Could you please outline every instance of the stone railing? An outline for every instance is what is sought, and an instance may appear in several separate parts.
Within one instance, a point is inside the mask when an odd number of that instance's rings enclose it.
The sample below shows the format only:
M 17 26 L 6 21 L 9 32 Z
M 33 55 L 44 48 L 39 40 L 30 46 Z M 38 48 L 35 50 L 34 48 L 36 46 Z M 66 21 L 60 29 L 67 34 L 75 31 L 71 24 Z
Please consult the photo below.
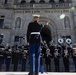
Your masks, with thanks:
M 48 3 L 42 4 L 44 3 L 40 4 L 38 3 L 32 4 L 26 3 L 28 4 L 17 4 L 13 7 L 16 9 L 22 9 L 35 8 L 68 8 L 72 6 L 72 4 L 70 3 L 54 3 L 52 4 Z
M 32 9 L 41 8 L 39 9 L 44 8 L 51 8 L 49 9 L 54 8 L 52 9 L 57 8 L 62 8 L 62 9 L 71 7 L 73 5 L 70 3 L 35 3 L 33 4 L 27 3 L 23 4 L 13 4 L 15 5 L 11 4 L 2 4 L 2 7 L 0 8 L 5 8 L 9 9 L 7 8 L 12 9 L 10 8 L 19 9 L 29 9 L 34 8 Z
M 1 9 L 6 8 L 4 9 L 9 9 L 14 8 L 14 5 L 9 3 L 7 4 L 5 4 L 1 3 L 0 6 Z

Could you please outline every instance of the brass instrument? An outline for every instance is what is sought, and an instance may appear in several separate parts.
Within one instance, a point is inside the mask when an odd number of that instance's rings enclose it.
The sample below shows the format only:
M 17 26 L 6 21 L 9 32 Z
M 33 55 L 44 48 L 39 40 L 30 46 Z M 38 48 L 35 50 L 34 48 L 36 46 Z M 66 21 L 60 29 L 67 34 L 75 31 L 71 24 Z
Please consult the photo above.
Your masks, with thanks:
M 64 51 L 64 57 L 67 57 L 69 55 L 67 47 L 67 45 Z
M 66 38 L 66 43 L 69 44 L 71 44 L 72 40 L 68 38 L 67 40 Z
M 68 54 L 68 50 L 64 50 L 64 57 L 66 57 L 70 54 Z
M 58 43 L 63 44 L 64 42 L 65 41 L 61 38 L 59 38 L 58 41 Z
M 76 56 L 76 48 L 73 48 L 73 56 Z
M 58 49 L 55 49 L 55 54 L 54 52 L 55 57 L 59 56 Z
M 50 49 L 47 49 L 46 52 L 47 56 L 51 55 L 50 54 Z

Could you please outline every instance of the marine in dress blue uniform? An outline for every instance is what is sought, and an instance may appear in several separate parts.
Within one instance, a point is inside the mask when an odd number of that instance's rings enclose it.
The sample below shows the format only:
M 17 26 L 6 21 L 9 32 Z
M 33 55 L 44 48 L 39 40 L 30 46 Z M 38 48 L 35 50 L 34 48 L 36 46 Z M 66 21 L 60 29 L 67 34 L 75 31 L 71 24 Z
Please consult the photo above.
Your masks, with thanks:
M 41 45 L 40 40 L 41 42 L 40 36 L 40 32 L 42 27 L 43 26 L 38 23 L 39 19 L 39 15 L 34 15 L 33 21 L 34 19 L 34 21 L 29 23 L 27 31 L 27 41 L 29 45 L 29 49 L 30 59 L 30 71 L 29 75 L 33 75 L 35 72 L 35 75 L 38 75 L 40 66 L 40 43 Z
M 46 69 L 47 72 L 51 72 L 51 62 L 52 54 L 50 53 L 50 49 L 48 49 L 50 48 L 46 49 L 46 55 L 45 59 Z
M 67 45 L 64 45 L 63 50 L 62 57 L 63 55 L 63 60 L 65 71 L 65 72 L 69 72 L 69 63 L 70 65 L 69 61 L 69 57 L 70 55 Z
M 58 48 L 56 47 L 58 46 L 55 46 L 54 53 L 54 60 L 55 68 L 55 72 L 59 72 L 60 70 L 59 71 L 60 67 L 59 69 L 59 64 L 60 52 Z
M 23 50 L 21 53 L 21 61 L 22 59 L 21 65 L 21 69 L 22 71 L 26 71 L 26 65 L 28 52 L 27 50 Z
M 10 69 L 11 60 L 12 54 L 12 50 L 9 45 L 7 49 L 5 49 L 5 54 L 6 58 L 5 62 L 6 66 L 6 71 L 9 71 Z
M 76 44 L 74 44 L 73 47 L 72 52 L 72 56 L 75 68 L 75 73 L 76 71 Z
M 2 66 L 4 62 L 4 56 L 5 52 L 4 51 L 4 47 L 0 45 L 0 72 L 2 70 Z
M 20 53 L 19 48 L 18 50 L 15 46 L 12 51 L 12 59 L 13 67 L 13 71 L 17 71 L 19 62 L 20 57 Z

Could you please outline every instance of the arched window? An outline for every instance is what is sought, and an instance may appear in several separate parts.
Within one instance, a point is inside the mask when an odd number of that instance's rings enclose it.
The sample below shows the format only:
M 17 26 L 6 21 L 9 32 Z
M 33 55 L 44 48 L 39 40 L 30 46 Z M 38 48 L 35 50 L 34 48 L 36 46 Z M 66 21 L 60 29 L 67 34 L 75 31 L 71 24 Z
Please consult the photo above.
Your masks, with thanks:
M 60 3 L 64 3 L 66 1 L 62 0 L 59 0 Z
M 53 0 L 49 0 L 50 3 L 55 3 L 55 1 Z
M 35 3 L 35 0 L 31 0 L 30 3 Z
M 65 0 L 65 2 L 72 2 L 72 0 Z
M 68 16 L 67 15 L 64 19 L 64 23 L 66 30 L 67 28 L 70 29 L 71 28 L 70 24 L 70 20 Z
M 8 0 L 5 0 L 4 3 L 5 4 L 7 4 Z
M 40 3 L 45 3 L 45 1 L 44 0 L 40 0 Z
M 20 4 L 25 4 L 27 2 L 25 0 L 21 0 Z
M 17 17 L 15 23 L 15 29 L 18 28 L 20 29 L 21 25 L 21 18 L 19 17 Z
M 55 3 L 55 1 L 53 0 L 49 0 L 50 3 Z

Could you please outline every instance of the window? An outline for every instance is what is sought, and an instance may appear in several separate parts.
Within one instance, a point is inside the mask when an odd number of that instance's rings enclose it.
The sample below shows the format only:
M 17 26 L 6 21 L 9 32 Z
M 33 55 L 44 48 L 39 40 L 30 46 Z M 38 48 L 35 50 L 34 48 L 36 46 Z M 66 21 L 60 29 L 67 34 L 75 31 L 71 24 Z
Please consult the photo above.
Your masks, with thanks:
M 4 4 L 7 4 L 8 0 L 5 0 Z
M 15 36 L 14 42 L 19 42 L 19 36 Z
M 50 3 L 55 3 L 55 1 L 53 0 L 49 0 Z
M 69 35 L 65 35 L 67 36 L 62 36 L 63 39 L 67 39 L 67 38 L 71 39 L 71 36 Z
M 45 1 L 44 0 L 40 0 L 40 3 L 45 3 Z
M 3 28 L 4 19 L 0 19 L 0 28 Z
M 71 28 L 70 25 L 70 21 L 68 16 L 67 15 L 64 19 L 64 25 L 66 29 Z
M 21 25 L 21 18 L 19 17 L 17 17 L 15 23 L 15 30 L 16 28 L 20 29 Z
M 24 40 L 23 36 L 18 36 L 18 35 L 14 37 L 14 41 L 16 44 L 20 44 L 24 43 L 25 38 Z
M 60 3 L 66 2 L 63 0 L 59 0 Z
M 25 4 L 26 2 L 27 1 L 23 0 L 21 2 L 21 4 Z
M 35 0 L 31 0 L 30 3 L 35 3 Z
M 72 2 L 72 0 L 65 0 L 65 2 Z
M 1 14 L 1 18 L 4 18 L 6 16 L 2 15 Z

